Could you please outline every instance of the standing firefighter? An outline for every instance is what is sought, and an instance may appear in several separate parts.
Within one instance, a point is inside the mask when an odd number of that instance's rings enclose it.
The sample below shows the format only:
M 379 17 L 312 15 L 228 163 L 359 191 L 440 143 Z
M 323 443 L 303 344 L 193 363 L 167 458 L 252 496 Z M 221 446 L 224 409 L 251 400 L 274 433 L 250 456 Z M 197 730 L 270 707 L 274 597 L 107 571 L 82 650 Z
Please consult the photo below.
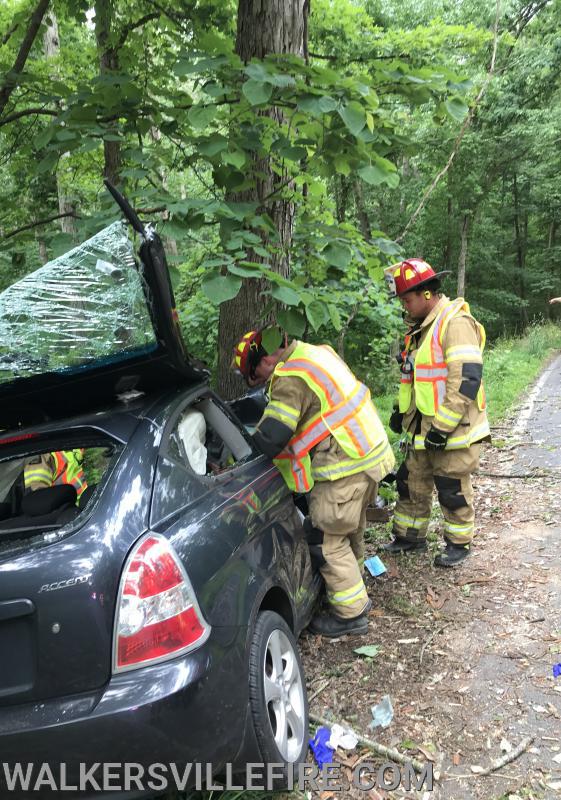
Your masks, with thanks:
M 435 558 L 435 566 L 449 567 L 456 565 L 468 555 L 474 531 L 474 500 L 471 475 L 479 466 L 480 441 L 490 439 L 482 379 L 482 354 L 485 342 L 484 327 L 471 316 L 468 305 L 462 297 L 452 301 L 440 293 L 440 278 L 448 272 L 435 273 L 429 264 L 419 259 L 408 259 L 386 270 L 386 274 L 412 325 L 405 338 L 405 348 L 400 357 L 401 371 L 399 402 L 391 417 L 390 426 L 395 432 L 404 432 L 406 457 L 397 474 L 398 500 L 394 515 L 393 540 L 383 548 L 394 553 L 426 548 L 426 537 L 435 486 L 444 519 L 445 550 Z
M 254 435 L 257 446 L 275 462 L 291 491 L 308 493 L 309 516 L 306 526 L 309 541 L 321 547 L 320 570 L 325 581 L 330 614 L 315 616 L 310 625 L 311 632 L 333 637 L 348 633 L 365 633 L 367 629 L 367 612 L 370 604 L 362 575 L 366 507 L 376 495 L 378 481 L 393 468 L 394 456 L 366 386 L 360 383 L 331 347 L 294 341 L 287 347 L 284 336 L 274 351 L 266 352 L 261 331 L 250 331 L 241 340 L 234 350 L 234 363 L 249 385 L 253 386 L 269 382 L 269 402 Z

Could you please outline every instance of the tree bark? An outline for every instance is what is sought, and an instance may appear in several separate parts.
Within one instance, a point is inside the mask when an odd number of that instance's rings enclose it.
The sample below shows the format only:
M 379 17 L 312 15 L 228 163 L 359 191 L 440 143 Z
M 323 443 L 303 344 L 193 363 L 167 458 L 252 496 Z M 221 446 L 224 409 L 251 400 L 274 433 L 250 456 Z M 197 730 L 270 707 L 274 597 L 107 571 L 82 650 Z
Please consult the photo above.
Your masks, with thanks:
M 236 52 L 245 63 L 256 57 L 261 59 L 270 54 L 295 54 L 305 58 L 307 50 L 306 35 L 309 0 L 238 0 Z M 223 397 L 232 398 L 245 392 L 245 384 L 231 370 L 233 347 L 243 334 L 264 320 L 262 293 L 267 285 L 265 281 L 244 280 L 239 293 L 234 299 L 221 304 L 220 309 L 218 339 L 218 365 L 217 388 Z M 270 268 L 287 277 L 290 273 L 289 250 L 291 245 L 295 210 L 291 201 L 275 193 L 280 186 L 287 183 L 285 176 L 274 173 L 268 159 L 261 159 L 252 163 L 251 170 L 255 178 L 255 185 L 249 190 L 232 195 L 230 199 L 237 201 L 257 201 L 260 205 L 260 210 L 270 216 L 275 226 L 278 239 L 277 253 L 272 257 Z M 283 119 L 280 109 L 273 109 L 267 113 L 281 124 Z M 249 259 L 259 262 L 264 260 L 253 252 Z M 293 187 L 288 183 L 283 192 L 288 193 Z
M 466 268 L 468 252 L 468 242 L 471 222 L 471 218 L 468 214 L 464 214 L 462 221 L 460 235 L 460 251 L 458 261 L 457 295 L 459 297 L 463 297 L 465 293 L 466 281 Z
M 516 172 L 513 178 L 514 222 L 514 229 L 517 258 L 518 279 L 519 295 L 521 300 L 525 301 L 526 297 L 525 272 L 525 236 L 522 235 L 520 228 L 520 215 L 518 186 Z M 525 304 L 521 304 L 521 321 L 524 330 L 528 324 L 528 313 Z M 527 228 L 527 221 L 524 227 Z
M 453 210 L 452 197 L 449 192 L 447 200 L 447 210 L 446 233 L 446 239 L 443 257 L 443 269 L 450 269 L 452 257 L 452 228 Z
M 111 45 L 111 37 L 114 12 L 114 0 L 96 0 L 95 7 L 95 31 L 98 53 L 100 72 L 102 74 L 119 71 L 119 57 L 117 49 Z M 121 158 L 120 142 L 104 141 L 104 177 L 117 186 L 120 182 Z
M 61 215 L 59 224 L 62 232 L 76 238 L 77 232 L 75 223 L 76 205 L 65 193 L 61 176 L 64 171 L 69 154 L 64 152 L 59 162 L 55 178 L 57 190 L 59 212 Z M 47 60 L 55 58 L 60 54 L 60 43 L 57 16 L 52 8 L 45 17 L 45 30 L 43 38 L 44 53 Z M 58 78 L 58 70 L 54 69 L 52 74 L 52 78 Z

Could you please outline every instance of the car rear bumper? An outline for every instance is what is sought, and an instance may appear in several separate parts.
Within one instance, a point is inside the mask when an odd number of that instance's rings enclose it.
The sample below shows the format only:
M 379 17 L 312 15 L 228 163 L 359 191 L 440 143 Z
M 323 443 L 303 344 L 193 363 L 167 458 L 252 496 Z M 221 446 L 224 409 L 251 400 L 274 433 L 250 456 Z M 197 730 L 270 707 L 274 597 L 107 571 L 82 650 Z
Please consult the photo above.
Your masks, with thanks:
M 247 662 L 245 656 L 246 629 L 214 630 L 210 638 L 199 650 L 170 662 L 116 675 L 100 691 L 77 696 L 53 699 L 40 703 L 0 708 L 0 797 L 74 798 L 142 797 L 177 788 L 177 779 L 191 786 L 210 769 L 215 775 L 243 749 L 248 702 Z M 10 791 L 7 780 L 14 777 L 17 764 L 21 765 L 21 776 L 30 778 L 26 789 L 19 779 Z

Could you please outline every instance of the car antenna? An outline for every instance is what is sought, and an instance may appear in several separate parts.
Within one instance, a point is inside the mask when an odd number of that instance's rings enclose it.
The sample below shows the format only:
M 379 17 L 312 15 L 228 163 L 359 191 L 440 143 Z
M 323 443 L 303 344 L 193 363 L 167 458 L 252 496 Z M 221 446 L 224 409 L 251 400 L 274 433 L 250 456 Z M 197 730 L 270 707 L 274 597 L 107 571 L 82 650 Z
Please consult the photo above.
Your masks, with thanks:
M 108 179 L 104 179 L 104 184 L 120 208 L 124 215 L 135 231 L 141 235 L 144 239 L 148 238 L 147 233 L 139 217 L 128 201 Z

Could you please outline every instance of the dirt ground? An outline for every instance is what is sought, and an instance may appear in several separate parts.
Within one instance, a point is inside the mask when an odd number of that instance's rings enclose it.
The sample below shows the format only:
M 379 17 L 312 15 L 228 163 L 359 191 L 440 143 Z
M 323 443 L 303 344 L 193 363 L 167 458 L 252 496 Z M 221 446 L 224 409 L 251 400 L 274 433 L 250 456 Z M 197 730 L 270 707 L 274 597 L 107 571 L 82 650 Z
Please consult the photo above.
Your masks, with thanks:
M 431 562 L 439 543 L 439 511 L 433 510 L 431 553 L 383 557 L 388 575 L 369 580 L 369 593 L 373 602 L 368 636 L 348 636 L 335 640 L 303 635 L 301 643 L 308 680 L 311 713 L 348 725 L 358 733 L 422 762 L 431 761 L 436 779 L 433 791 L 346 790 L 345 797 L 370 798 L 422 797 L 426 800 L 547 800 L 561 796 L 561 677 L 554 678 L 552 666 L 561 661 L 561 358 L 552 363 L 516 418 L 493 431 L 495 444 L 484 448 L 479 475 L 474 480 L 477 498 L 477 534 L 470 558 L 456 569 L 435 569 Z M 395 714 L 389 727 L 370 729 L 371 708 L 386 695 L 390 696 Z M 349 774 L 359 757 L 379 765 L 387 760 L 359 746 L 353 751 L 337 751 Z M 368 531 L 367 553 L 376 554 L 380 542 L 389 538 L 389 524 Z M 529 737 L 533 738 L 520 755 L 487 776 L 477 774 L 520 746 Z M 373 659 L 355 654 L 354 649 L 366 645 L 379 646 Z M 332 795 L 325 791 L 320 798 L 327 800 Z

